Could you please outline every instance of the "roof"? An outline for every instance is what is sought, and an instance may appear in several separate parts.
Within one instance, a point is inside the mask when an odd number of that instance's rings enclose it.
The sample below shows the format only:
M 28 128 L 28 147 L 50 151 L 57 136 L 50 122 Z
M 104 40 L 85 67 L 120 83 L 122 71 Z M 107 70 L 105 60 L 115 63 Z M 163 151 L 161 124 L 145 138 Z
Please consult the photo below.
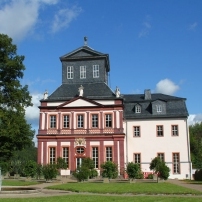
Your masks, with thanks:
M 106 54 L 96 51 L 88 46 L 83 46 L 81 47 L 80 47 L 60 57 L 60 59 L 61 61 L 76 60 L 93 59 L 98 58 L 104 58 L 106 62 L 106 67 L 107 71 L 110 71 L 109 54 Z M 86 53 L 82 55 L 78 53 Z
M 103 83 L 90 83 L 82 84 L 83 88 L 84 86 L 84 94 L 83 96 L 90 99 L 115 99 L 116 97 L 114 93 L 109 87 L 107 84 L 102 82 Z M 49 99 L 43 101 L 47 101 L 64 100 L 68 100 L 73 98 L 79 96 L 78 88 L 81 86 L 80 84 L 63 84 L 55 90 L 48 98 Z
M 159 94 L 151 94 L 151 99 L 149 100 L 145 100 L 144 98 L 144 94 L 128 95 L 123 95 L 124 101 L 124 117 L 127 119 L 133 119 L 152 118 L 161 118 L 180 117 L 187 117 L 188 113 L 185 102 L 186 99 L 168 95 L 157 93 Z M 166 106 L 166 113 L 162 114 L 156 114 L 152 113 L 152 103 L 157 100 L 165 102 Z M 141 113 L 135 113 L 135 105 L 138 105 L 136 104 L 140 104 L 141 108 Z

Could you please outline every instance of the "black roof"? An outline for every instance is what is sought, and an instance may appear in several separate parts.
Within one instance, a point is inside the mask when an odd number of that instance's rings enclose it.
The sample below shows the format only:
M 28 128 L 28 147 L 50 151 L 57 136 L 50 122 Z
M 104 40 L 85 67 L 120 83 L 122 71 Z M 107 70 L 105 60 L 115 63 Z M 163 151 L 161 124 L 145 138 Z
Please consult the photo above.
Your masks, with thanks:
M 114 93 L 113 92 L 108 86 L 107 84 L 102 82 L 103 83 L 90 83 L 82 84 L 83 88 L 84 86 L 84 92 L 83 96 L 90 99 L 114 99 L 116 98 Z M 55 90 L 48 98 L 46 101 L 65 100 L 69 100 L 75 97 L 79 96 L 78 88 L 81 86 L 80 84 L 63 84 Z
M 168 95 L 158 93 L 156 94 L 151 94 L 151 99 L 149 100 L 145 100 L 144 98 L 144 94 L 128 95 L 123 95 L 124 101 L 124 117 L 127 119 L 133 119 L 152 118 L 162 118 L 181 117 L 187 117 L 188 113 L 185 102 L 186 99 Z M 152 113 L 152 103 L 157 100 L 162 101 L 166 103 L 166 113 L 164 114 L 156 114 Z M 141 107 L 141 113 L 135 113 L 135 105 L 137 105 L 138 103 Z

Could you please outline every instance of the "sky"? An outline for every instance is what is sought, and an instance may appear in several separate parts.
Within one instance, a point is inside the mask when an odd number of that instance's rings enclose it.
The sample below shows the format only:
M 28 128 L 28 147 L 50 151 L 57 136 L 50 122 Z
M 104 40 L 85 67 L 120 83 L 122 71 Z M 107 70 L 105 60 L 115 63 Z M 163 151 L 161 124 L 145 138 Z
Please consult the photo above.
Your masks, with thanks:
M 191 124 L 202 121 L 202 92 L 200 88 L 202 83 L 202 0 L 196 0 L 96 0 L 0 0 L 0 33 L 6 34 L 13 39 L 13 43 L 17 45 L 17 54 L 25 56 L 24 64 L 26 68 L 21 84 L 29 86 L 29 90 L 32 97 L 33 107 L 26 108 L 26 117 L 28 121 L 36 131 L 37 135 L 39 116 L 39 111 L 38 107 L 46 89 L 51 94 L 62 82 L 62 67 L 59 57 L 64 55 L 84 45 L 84 37 L 87 36 L 88 40 L 88 46 L 97 51 L 108 54 L 110 58 L 110 69 L 109 86 L 113 90 L 118 86 L 122 94 L 143 93 L 145 89 L 151 89 L 152 93 L 161 93 L 186 98 L 186 102 L 189 114 L 188 123 Z

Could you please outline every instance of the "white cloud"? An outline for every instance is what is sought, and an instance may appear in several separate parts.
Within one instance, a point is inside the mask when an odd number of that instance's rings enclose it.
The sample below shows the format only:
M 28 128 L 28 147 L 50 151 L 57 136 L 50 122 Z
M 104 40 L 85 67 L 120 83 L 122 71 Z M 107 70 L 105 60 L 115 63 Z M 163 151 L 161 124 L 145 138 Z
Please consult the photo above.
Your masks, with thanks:
M 160 81 L 156 84 L 156 87 L 155 92 L 162 93 L 170 95 L 172 95 L 177 91 L 181 88 L 180 87 L 170 80 L 168 79 L 164 79 Z
M 67 28 L 72 21 L 79 15 L 82 10 L 80 7 L 77 7 L 75 6 L 70 9 L 68 8 L 59 10 L 57 14 L 55 14 L 53 23 L 51 28 L 51 32 L 56 33 L 54 32 L 58 32 L 61 29 L 66 27 Z
M 53 5 L 58 4 L 60 0 L 8 0 L 6 1 L 1 1 L 0 4 L 0 33 L 6 34 L 10 37 L 15 41 L 20 41 L 24 39 L 28 34 L 33 33 L 34 33 L 37 24 L 42 22 L 43 25 L 43 20 L 38 18 L 43 10 L 44 6 L 49 6 Z M 77 8 L 78 7 L 74 7 L 71 9 L 64 9 L 59 11 L 59 12 L 55 17 L 54 30 L 55 32 L 62 28 L 66 26 L 67 27 L 71 21 L 77 17 L 81 9 Z M 49 20 L 53 17 L 50 13 Z
M 196 22 L 192 23 L 194 24 L 189 25 L 189 30 L 195 30 L 198 25 L 198 23 Z
M 26 108 L 26 118 L 29 123 L 32 124 L 33 127 L 37 125 L 38 125 L 39 117 L 39 110 L 38 106 L 40 106 L 40 101 L 43 97 L 43 94 L 39 94 L 35 93 L 36 94 L 32 94 L 32 100 L 33 106 Z
M 139 33 L 138 37 L 140 38 L 148 36 L 150 32 L 151 27 L 152 27 L 150 22 L 151 20 L 150 16 L 146 16 L 146 20 L 144 21 L 142 25 L 143 25 L 143 26 L 140 32 Z
M 188 118 L 188 125 L 194 125 L 194 124 L 202 122 L 202 114 L 190 114 Z

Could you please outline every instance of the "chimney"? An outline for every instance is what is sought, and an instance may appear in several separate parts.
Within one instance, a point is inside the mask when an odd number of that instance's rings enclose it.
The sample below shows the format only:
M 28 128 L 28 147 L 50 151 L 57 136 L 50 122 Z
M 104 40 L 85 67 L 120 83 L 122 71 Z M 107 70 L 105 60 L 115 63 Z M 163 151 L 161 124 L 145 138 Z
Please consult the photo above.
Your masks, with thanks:
M 146 89 L 144 92 L 144 99 L 147 100 L 151 100 L 151 93 L 150 89 Z

